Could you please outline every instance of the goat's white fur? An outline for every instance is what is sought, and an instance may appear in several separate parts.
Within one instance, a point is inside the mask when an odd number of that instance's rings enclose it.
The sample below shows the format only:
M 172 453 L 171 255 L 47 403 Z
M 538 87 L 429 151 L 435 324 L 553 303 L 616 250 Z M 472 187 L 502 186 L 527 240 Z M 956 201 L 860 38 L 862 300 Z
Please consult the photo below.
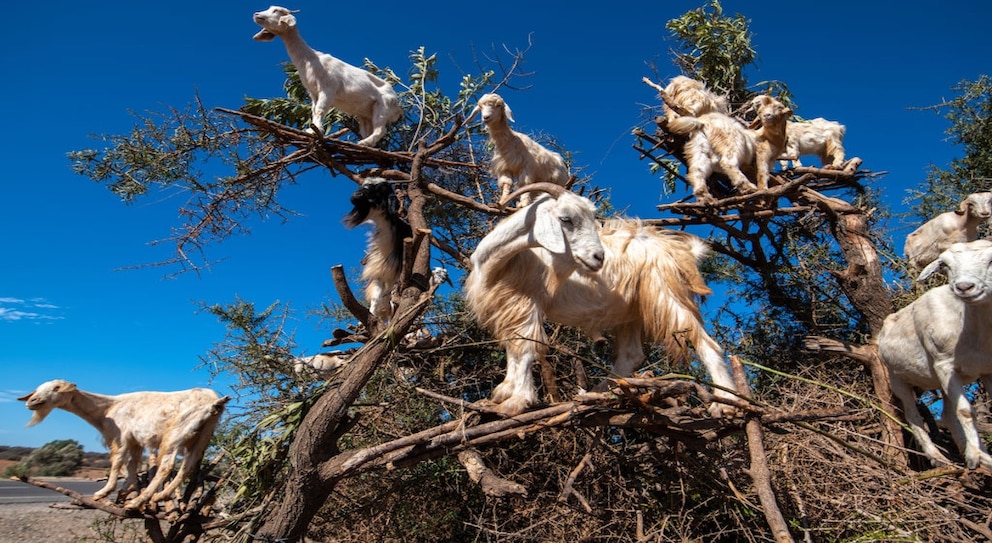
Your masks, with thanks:
M 402 118 L 403 112 L 395 92 L 386 81 L 367 71 L 344 62 L 328 54 L 311 49 L 300 36 L 292 10 L 278 6 L 271 6 L 267 10 L 254 13 L 253 20 L 264 28 L 254 36 L 254 40 L 269 41 L 278 36 L 283 40 L 290 58 L 297 69 L 302 83 L 310 95 L 312 104 L 311 126 L 319 135 L 324 136 L 323 118 L 332 107 L 355 118 L 358 122 L 361 139 L 358 144 L 373 147 L 385 134 L 386 126 Z
M 992 470 L 992 459 L 981 442 L 975 422 L 975 413 L 965 394 L 965 386 L 980 379 L 987 391 L 992 390 L 992 262 L 992 242 L 983 239 L 966 243 L 955 243 L 921 271 L 919 280 L 924 280 L 939 269 L 947 270 L 948 284 L 930 289 L 909 305 L 887 317 L 878 336 L 879 353 L 889 369 L 892 391 L 902 404 L 905 417 L 917 442 L 932 461 L 950 463 L 929 438 L 917 408 L 914 387 L 924 390 L 942 390 L 944 404 L 941 422 L 949 428 L 969 468 L 982 467 Z
M 971 241 L 977 239 L 979 224 L 992 218 L 992 192 L 980 192 L 970 194 L 960 202 L 958 209 L 940 214 L 922 225 L 907 236 L 904 247 L 904 254 L 913 269 L 920 269 L 936 259 L 941 253 L 954 243 Z
M 181 483 L 192 475 L 198 467 L 229 398 L 221 398 L 212 390 L 201 388 L 172 392 L 136 392 L 111 396 L 82 391 L 75 384 L 62 380 L 52 380 L 39 385 L 33 392 L 20 398 L 34 413 L 27 426 L 38 424 L 56 407 L 75 414 L 99 430 L 105 444 L 110 449 L 111 465 L 107 484 L 93 495 L 94 499 L 103 498 L 115 489 L 120 469 L 126 469 L 125 490 L 136 489 L 138 469 L 144 450 L 156 451 L 154 458 L 155 475 L 144 490 L 126 504 L 126 508 L 139 509 L 147 503 L 152 505 L 173 495 Z M 158 491 L 172 472 L 178 454 L 183 456 L 177 475 Z
M 500 203 L 505 204 L 512 189 L 538 182 L 547 182 L 562 186 L 566 186 L 570 178 L 569 171 L 561 155 L 544 147 L 525 134 L 512 130 L 509 126 L 509 121 L 514 121 L 511 109 L 498 94 L 491 93 L 481 96 L 468 118 L 479 112 L 488 130 L 493 146 L 492 157 L 490 161 L 490 171 L 497 179 L 497 184 L 501 192 Z M 521 197 L 520 205 L 528 205 L 531 196 L 525 193 Z
M 822 118 L 815 118 L 810 120 L 798 122 L 789 121 L 786 128 L 787 138 L 786 146 L 783 154 L 780 158 L 781 168 L 787 168 L 790 159 L 795 167 L 802 167 L 800 157 L 806 155 L 815 155 L 820 158 L 822 166 L 826 168 L 843 168 L 845 153 L 843 143 L 846 127 L 840 123 Z
M 294 367 L 294 373 L 301 376 L 306 376 L 315 375 L 321 378 L 327 378 L 333 375 L 351 360 L 351 355 L 338 351 L 297 358 L 293 359 Z
M 729 105 L 726 97 L 719 95 L 708 89 L 704 83 L 681 75 L 672 78 L 663 91 L 669 100 L 683 109 L 689 116 L 698 117 L 706 113 L 711 113 L 715 112 L 729 115 Z M 666 101 L 664 108 L 667 119 L 672 120 L 681 115 L 673 110 Z
M 687 167 L 687 178 L 697 199 L 704 202 L 712 200 L 708 187 L 708 179 L 715 171 L 727 175 L 734 189 L 740 192 L 767 189 L 771 169 L 775 161 L 781 154 L 786 142 L 786 122 L 793 112 L 780 102 L 769 96 L 761 95 L 752 100 L 751 105 L 757 109 L 758 113 L 755 123 L 761 125 L 758 130 L 749 129 L 737 120 L 723 113 L 711 112 L 697 116 L 680 116 L 669 120 L 667 127 L 671 133 L 689 136 L 684 151 Z
M 690 346 L 695 349 L 717 386 L 736 390 L 720 346 L 705 331 L 695 297 L 709 292 L 696 266 L 706 249 L 705 242 L 690 234 L 653 229 L 633 220 L 609 220 L 601 227 L 595 217 L 595 207 L 590 200 L 565 190 L 557 199 L 547 194 L 500 222 L 479 244 L 471 257 L 472 269 L 464 285 L 468 307 L 482 326 L 493 333 L 506 350 L 507 366 L 505 379 L 491 394 L 500 411 L 513 416 L 539 401 L 531 375 L 532 364 L 547 354 L 547 338 L 543 327 L 545 319 L 582 329 L 595 338 L 603 332 L 613 332 L 613 372 L 626 377 L 645 360 L 642 340 L 663 344 L 673 359 L 687 359 Z M 717 395 L 733 395 L 719 389 Z

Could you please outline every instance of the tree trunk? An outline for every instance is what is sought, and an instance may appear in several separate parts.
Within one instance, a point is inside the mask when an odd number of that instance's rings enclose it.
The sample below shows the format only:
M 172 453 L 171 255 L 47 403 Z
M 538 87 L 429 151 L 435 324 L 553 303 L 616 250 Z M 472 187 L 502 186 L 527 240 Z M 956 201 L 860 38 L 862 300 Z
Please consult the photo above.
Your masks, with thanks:
M 417 237 L 405 241 L 404 272 L 400 280 L 401 297 L 394 315 L 386 326 L 373 320 L 368 324 L 375 336 L 363 346 L 340 374 L 330 384 L 301 422 L 290 449 L 290 468 L 280 493 L 283 498 L 266 515 L 262 525 L 255 536 L 258 540 L 294 543 L 302 540 L 311 521 L 341 478 L 334 475 L 321 476 L 321 467 L 341 459 L 337 442 L 349 426 L 348 410 L 378 367 L 388 358 L 403 337 L 422 316 L 430 304 L 435 290 L 429 285 L 430 269 L 430 243 L 424 240 L 429 231 L 423 211 L 429 193 L 420 173 L 425 160 L 451 143 L 462 123 L 456 122 L 454 128 L 432 145 L 421 145 L 412 160 L 407 195 L 410 201 L 406 217 Z

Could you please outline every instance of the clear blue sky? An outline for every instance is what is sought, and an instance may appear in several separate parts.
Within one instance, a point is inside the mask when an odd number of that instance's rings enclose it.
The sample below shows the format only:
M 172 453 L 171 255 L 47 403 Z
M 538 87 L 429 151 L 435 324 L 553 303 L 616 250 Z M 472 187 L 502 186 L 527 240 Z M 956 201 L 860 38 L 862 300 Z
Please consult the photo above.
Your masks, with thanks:
M 362 255 L 365 230 L 348 231 L 340 224 L 353 186 L 322 171 L 309 174 L 287 192 L 286 204 L 303 214 L 287 223 L 276 220 L 255 224 L 251 235 L 211 247 L 209 257 L 222 260 L 204 274 L 165 279 L 166 268 L 122 269 L 168 258 L 172 246 L 148 243 L 168 237 L 183 199 L 143 200 L 126 207 L 103 187 L 70 172 L 67 151 L 103 146 L 89 135 L 127 133 L 135 122 L 128 113 L 186 106 L 197 91 L 207 106 L 237 108 L 245 97 L 280 96 L 286 52 L 280 42 L 255 43 L 252 13 L 269 6 L 224 0 L 212 2 L 57 2 L 22 10 L 5 25 L 0 93 L 5 108 L 0 169 L 3 181 L 0 246 L 0 445 L 39 446 L 55 439 L 77 439 L 88 451 L 103 451 L 95 430 L 73 415 L 57 411 L 37 427 L 23 428 L 31 415 L 16 398 L 51 378 L 71 379 L 84 389 L 107 394 L 211 386 L 226 394 L 226 382 L 210 382 L 208 372 L 195 369 L 202 354 L 223 337 L 224 329 L 212 316 L 198 312 L 195 302 L 228 303 L 237 295 L 263 306 L 274 301 L 291 301 L 300 314 L 294 326 L 305 355 L 317 352 L 327 333 L 303 317 L 303 310 L 322 301 L 338 302 L 327 270 L 337 263 L 354 270 Z M 439 57 L 441 73 L 477 72 L 472 57 L 504 44 L 517 49 L 534 39 L 525 69 L 533 72 L 527 92 L 503 92 L 517 119 L 516 129 L 556 136 L 598 185 L 612 188 L 613 203 L 632 215 L 657 218 L 656 204 L 687 194 L 666 195 L 631 148 L 630 130 L 642 122 L 641 105 L 656 104 L 655 92 L 640 82 L 643 76 L 666 80 L 678 73 L 669 59 L 664 22 L 703 4 L 703 0 L 616 4 L 503 0 L 498 8 L 487 2 L 379 2 L 349 9 L 344 3 L 303 1 L 285 6 L 298 10 L 300 31 L 311 46 L 358 65 L 365 56 L 405 74 L 408 54 L 421 45 Z M 726 0 L 724 11 L 748 16 L 760 60 L 750 80 L 781 79 L 791 87 L 802 117 L 826 117 L 846 124 L 848 156 L 862 156 L 865 169 L 890 172 L 879 182 L 895 211 L 903 211 L 904 192 L 923 181 L 928 164 L 944 165 L 962 152 L 945 141 L 943 117 L 908 108 L 931 105 L 952 96 L 951 85 L 992 71 L 992 48 L 988 28 L 992 7 L 986 0 L 931 2 L 752 2 Z M 912 227 L 898 225 L 893 235 L 899 241 Z

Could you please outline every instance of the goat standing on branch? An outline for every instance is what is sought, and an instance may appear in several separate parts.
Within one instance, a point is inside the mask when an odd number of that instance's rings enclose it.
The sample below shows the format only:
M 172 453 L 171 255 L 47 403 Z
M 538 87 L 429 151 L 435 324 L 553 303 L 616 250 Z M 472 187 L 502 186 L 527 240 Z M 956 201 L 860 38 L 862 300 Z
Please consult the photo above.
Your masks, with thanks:
M 645 359 L 642 340 L 663 344 L 669 356 L 678 361 L 688 359 L 690 348 L 696 351 L 718 388 L 715 394 L 732 398 L 735 386 L 719 345 L 706 333 L 695 298 L 710 292 L 696 266 L 707 250 L 704 240 L 686 233 L 652 229 L 634 220 L 610 220 L 601 228 L 595 216 L 596 208 L 590 200 L 555 185 L 543 184 L 520 188 L 511 198 L 526 190 L 549 192 L 500 222 L 479 244 L 471 257 L 472 269 L 464 284 L 468 307 L 482 327 L 492 332 L 506 349 L 507 367 L 505 379 L 491 394 L 500 412 L 512 416 L 539 402 L 531 374 L 532 365 L 546 356 L 548 350 L 544 319 L 580 328 L 594 337 L 604 332 L 613 332 L 613 372 L 619 376 L 629 376 Z M 714 403 L 712 410 L 717 413 L 724 407 Z
M 978 229 L 981 223 L 992 218 L 992 192 L 970 193 L 960 204 L 958 209 L 940 214 L 922 225 L 907 236 L 904 247 L 904 254 L 914 269 L 920 269 L 936 259 L 945 250 L 954 243 L 973 241 L 978 238 Z
M 328 54 L 311 49 L 302 39 L 296 25 L 295 12 L 279 6 L 272 6 L 264 11 L 256 12 L 252 19 L 264 28 L 252 37 L 259 41 L 269 41 L 278 36 L 282 38 L 288 53 L 300 76 L 300 80 L 310 95 L 312 112 L 311 119 L 312 127 L 319 137 L 324 135 L 323 118 L 332 107 L 354 117 L 358 122 L 361 139 L 357 144 L 365 146 L 374 146 L 385 134 L 386 127 L 404 115 L 395 92 L 387 82 L 367 71 L 344 62 Z
M 780 164 L 783 169 L 788 168 L 788 161 L 792 161 L 794 167 L 802 167 L 800 157 L 806 155 L 815 155 L 819 157 L 823 168 L 841 169 L 844 165 L 845 153 L 843 146 L 843 140 L 846 129 L 842 124 L 822 118 L 816 118 L 807 121 L 795 122 L 789 121 L 786 128 L 787 142 L 783 154 L 780 158 Z
M 509 200 L 511 189 L 539 182 L 551 183 L 565 187 L 570 179 L 569 171 L 561 155 L 545 148 L 526 135 L 510 129 L 509 122 L 514 120 L 510 109 L 500 95 L 489 93 L 481 97 L 469 117 L 481 112 L 481 119 L 487 128 L 494 147 L 490 164 L 491 173 L 497 178 L 497 184 L 501 191 L 500 204 L 506 204 Z M 521 206 L 530 202 L 530 193 L 523 193 L 521 197 Z
M 966 396 L 965 386 L 980 379 L 988 394 L 992 389 L 992 260 L 992 241 L 978 240 L 967 243 L 956 243 L 923 269 L 919 277 L 920 282 L 942 268 L 948 274 L 948 284 L 931 289 L 909 305 L 887 317 L 878 336 L 879 354 L 890 370 L 892 392 L 901 402 L 906 419 L 918 444 L 933 462 L 951 463 L 931 441 L 917 408 L 914 387 L 924 390 L 941 390 L 943 399 L 942 421 L 947 424 L 957 445 L 963 452 L 967 467 L 992 469 L 992 458 L 985 449 L 975 423 L 975 413 Z
M 370 312 L 382 322 L 388 321 L 393 315 L 392 290 L 402 272 L 404 245 L 404 239 L 412 237 L 412 229 L 408 222 L 399 215 L 400 205 L 393 186 L 387 180 L 380 178 L 369 178 L 353 194 L 351 198 L 353 209 L 344 217 L 344 223 L 349 229 L 368 221 L 373 224 L 373 230 L 369 238 L 369 245 L 363 264 L 362 280 L 366 285 L 366 298 L 370 306 Z
M 17 399 L 26 402 L 26 407 L 34 412 L 28 426 L 40 423 L 56 407 L 75 414 L 99 430 L 106 446 L 110 449 L 111 464 L 107 484 L 93 495 L 93 499 L 101 499 L 115 489 L 121 467 L 126 469 L 125 491 L 137 488 L 137 474 L 144 450 L 157 451 L 154 476 L 145 489 L 124 506 L 129 509 L 139 509 L 147 503 L 153 506 L 159 501 L 171 497 L 182 482 L 194 474 L 200 463 L 229 398 L 219 398 L 216 392 L 203 388 L 172 392 L 138 392 L 109 396 L 82 391 L 75 384 L 62 380 L 53 380 L 40 385 L 32 393 Z M 183 457 L 179 471 L 162 490 L 158 490 L 172 473 L 178 454 Z
M 723 173 L 729 178 L 734 189 L 742 193 L 766 189 L 772 166 L 785 148 L 786 140 L 786 122 L 793 112 L 779 101 L 761 94 L 750 103 L 759 110 L 754 126 L 760 124 L 761 128 L 757 131 L 749 129 L 736 119 L 719 112 L 705 113 L 697 117 L 681 116 L 668 120 L 667 130 L 674 134 L 686 135 L 689 139 L 684 148 L 688 171 L 687 178 L 697 199 L 704 203 L 712 200 L 708 187 L 708 179 L 715 172 Z

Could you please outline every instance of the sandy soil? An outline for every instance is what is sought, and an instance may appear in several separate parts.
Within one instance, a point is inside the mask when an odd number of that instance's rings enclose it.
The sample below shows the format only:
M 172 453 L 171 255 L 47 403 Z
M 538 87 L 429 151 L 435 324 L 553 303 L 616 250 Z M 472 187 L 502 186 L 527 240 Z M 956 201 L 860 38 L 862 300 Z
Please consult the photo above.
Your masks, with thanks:
M 68 504 L 62 503 L 52 508 L 50 503 L 28 503 L 24 504 L 0 504 L 0 542 L 19 543 L 50 543 L 91 542 L 104 541 L 99 535 L 101 531 L 109 530 L 108 526 L 98 529 L 111 516 L 102 511 L 89 509 L 69 508 Z

